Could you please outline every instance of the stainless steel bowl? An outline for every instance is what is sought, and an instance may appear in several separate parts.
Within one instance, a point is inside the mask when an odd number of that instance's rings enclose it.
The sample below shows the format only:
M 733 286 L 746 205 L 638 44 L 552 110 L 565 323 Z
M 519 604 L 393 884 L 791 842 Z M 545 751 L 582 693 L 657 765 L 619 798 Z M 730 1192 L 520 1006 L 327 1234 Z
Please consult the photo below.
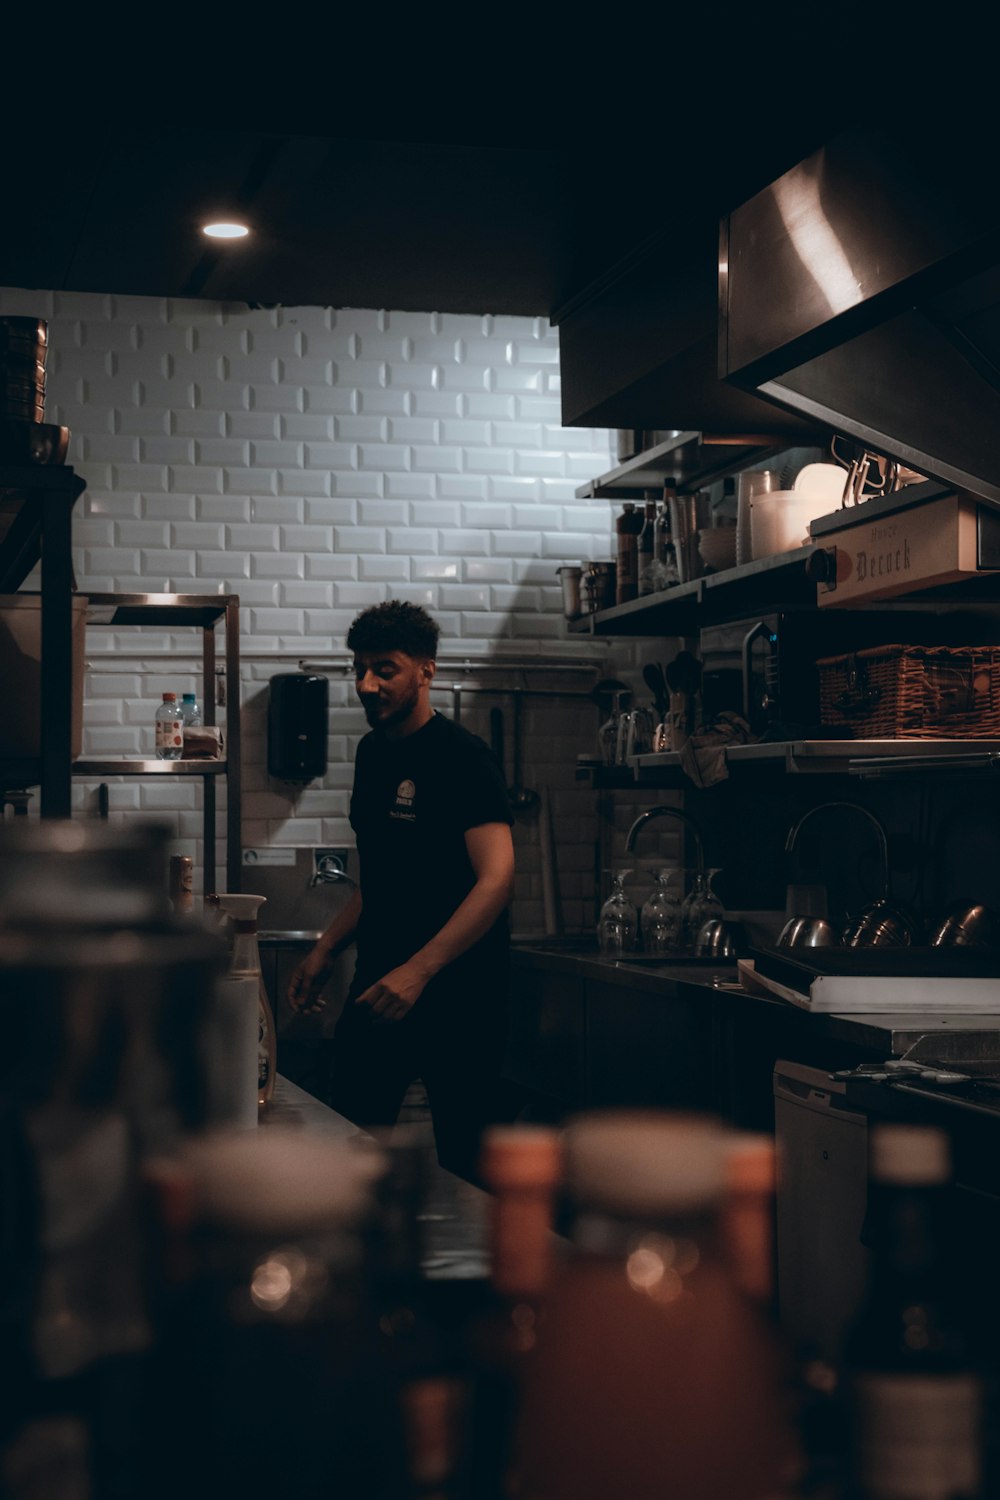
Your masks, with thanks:
M 695 953 L 697 957 L 716 959 L 736 958 L 746 954 L 748 947 L 747 937 L 744 929 L 740 923 L 728 919 L 715 917 L 706 921 L 697 932 L 695 943 Z
M 940 923 L 931 936 L 930 941 L 931 946 L 960 946 L 993 947 L 1000 946 L 1000 915 L 979 903 L 973 903 L 949 913 Z
M 837 946 L 837 936 L 833 927 L 826 919 L 813 916 L 794 916 L 787 921 L 779 934 L 776 946 L 783 949 L 810 948 Z
M 847 922 L 841 937 L 842 944 L 848 947 L 885 946 L 911 946 L 917 938 L 917 925 L 915 919 L 900 906 L 883 899 L 872 903 Z

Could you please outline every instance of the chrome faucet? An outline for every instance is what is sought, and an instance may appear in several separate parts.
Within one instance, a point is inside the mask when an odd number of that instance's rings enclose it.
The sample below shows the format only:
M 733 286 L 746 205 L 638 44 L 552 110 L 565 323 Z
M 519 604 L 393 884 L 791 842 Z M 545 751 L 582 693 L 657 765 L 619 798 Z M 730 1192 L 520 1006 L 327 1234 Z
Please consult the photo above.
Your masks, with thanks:
M 351 877 L 343 868 L 339 856 L 327 854 L 318 856 L 316 866 L 309 883 L 310 888 L 326 883 L 345 883 L 355 890 L 359 889 L 358 882 Z
M 697 863 L 696 868 L 699 873 L 703 873 L 705 868 L 704 857 L 704 840 L 699 826 L 686 812 L 670 806 L 660 805 L 647 810 L 638 816 L 628 831 L 625 843 L 625 852 L 630 852 L 634 849 L 638 834 L 645 824 L 658 817 L 664 816 L 678 820 L 689 828 L 695 843 Z
M 852 810 L 863 815 L 872 823 L 877 833 L 879 849 L 883 898 L 888 894 L 889 867 L 887 837 L 884 827 L 877 817 L 862 805 L 847 801 L 833 801 L 816 805 L 802 814 L 788 832 L 785 844 L 785 852 L 791 854 L 794 850 L 798 836 L 805 822 L 816 813 L 826 809 L 838 807 Z

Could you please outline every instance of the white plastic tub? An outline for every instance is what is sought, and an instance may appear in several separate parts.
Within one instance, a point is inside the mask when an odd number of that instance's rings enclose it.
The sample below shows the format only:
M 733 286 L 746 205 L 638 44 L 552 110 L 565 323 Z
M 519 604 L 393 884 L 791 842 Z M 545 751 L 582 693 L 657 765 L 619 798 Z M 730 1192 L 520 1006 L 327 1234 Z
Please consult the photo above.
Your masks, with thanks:
M 750 502 L 750 527 L 751 555 L 754 560 L 795 549 L 812 541 L 808 530 L 809 522 L 831 512 L 830 499 L 821 495 L 800 493 L 793 490 L 779 490 L 771 492 L 753 494 Z

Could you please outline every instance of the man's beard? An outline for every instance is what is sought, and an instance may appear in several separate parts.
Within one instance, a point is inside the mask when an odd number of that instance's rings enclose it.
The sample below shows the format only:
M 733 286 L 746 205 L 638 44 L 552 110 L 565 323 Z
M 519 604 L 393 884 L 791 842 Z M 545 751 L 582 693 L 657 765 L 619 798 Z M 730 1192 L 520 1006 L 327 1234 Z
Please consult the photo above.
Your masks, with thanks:
M 412 713 L 418 702 L 418 693 L 415 689 L 411 694 L 389 713 L 382 715 L 382 700 L 376 696 L 362 700 L 362 707 L 369 725 L 375 730 L 384 730 L 396 724 L 404 722 Z

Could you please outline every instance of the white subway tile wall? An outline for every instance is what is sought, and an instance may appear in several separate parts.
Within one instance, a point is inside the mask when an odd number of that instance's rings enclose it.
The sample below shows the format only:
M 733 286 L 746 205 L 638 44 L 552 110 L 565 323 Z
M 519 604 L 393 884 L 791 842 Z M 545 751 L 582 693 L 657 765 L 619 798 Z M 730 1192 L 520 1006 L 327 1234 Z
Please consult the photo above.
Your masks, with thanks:
M 426 605 L 442 626 L 442 655 L 493 665 L 466 680 L 461 720 L 488 739 L 490 707 L 506 711 L 508 776 L 513 776 L 511 688 L 524 687 L 522 779 L 528 786 L 551 788 L 561 919 L 569 931 L 594 920 L 595 794 L 575 780 L 575 756 L 593 749 L 599 711 L 588 692 L 613 658 L 607 643 L 566 633 L 558 564 L 613 557 L 612 505 L 575 499 L 576 487 L 611 464 L 613 433 L 560 427 L 557 335 L 544 319 L 304 307 L 260 309 L 200 302 L 0 288 L 0 314 L 38 315 L 49 322 L 46 416 L 71 428 L 69 461 L 88 483 L 74 519 L 74 562 L 79 590 L 239 594 L 241 603 L 244 749 L 243 844 L 351 844 L 347 815 L 355 744 L 366 727 L 341 666 L 332 669 L 328 774 L 303 788 L 273 781 L 266 773 L 266 690 L 270 675 L 341 654 L 346 630 L 359 609 L 396 596 Z M 85 754 L 148 755 L 160 691 L 197 689 L 198 632 L 90 629 L 87 641 Z M 178 852 L 190 853 L 201 868 L 200 782 L 111 781 L 111 818 L 147 815 L 171 822 Z M 544 926 L 538 820 L 518 822 L 515 932 L 538 932 Z M 77 806 L 93 806 L 97 786 L 76 781 Z M 454 711 L 444 671 L 435 706 Z M 541 666 L 556 656 L 565 670 Z

